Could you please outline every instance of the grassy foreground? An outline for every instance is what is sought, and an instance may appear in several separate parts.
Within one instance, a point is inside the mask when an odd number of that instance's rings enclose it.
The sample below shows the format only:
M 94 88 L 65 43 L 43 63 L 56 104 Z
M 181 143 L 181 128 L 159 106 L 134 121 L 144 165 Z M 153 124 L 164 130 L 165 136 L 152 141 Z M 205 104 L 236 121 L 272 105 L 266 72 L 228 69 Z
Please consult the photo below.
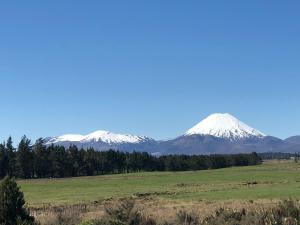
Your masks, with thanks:
M 300 165 L 292 162 L 269 162 L 258 166 L 229 168 L 214 170 L 182 172 L 154 172 L 113 175 L 60 179 L 19 180 L 18 182 L 24 192 L 26 200 L 30 206 L 55 205 L 86 203 L 103 200 L 114 197 L 123 197 L 135 195 L 163 198 L 170 200 L 190 201 L 211 200 L 226 200 L 235 199 L 242 200 L 273 199 L 300 198 Z

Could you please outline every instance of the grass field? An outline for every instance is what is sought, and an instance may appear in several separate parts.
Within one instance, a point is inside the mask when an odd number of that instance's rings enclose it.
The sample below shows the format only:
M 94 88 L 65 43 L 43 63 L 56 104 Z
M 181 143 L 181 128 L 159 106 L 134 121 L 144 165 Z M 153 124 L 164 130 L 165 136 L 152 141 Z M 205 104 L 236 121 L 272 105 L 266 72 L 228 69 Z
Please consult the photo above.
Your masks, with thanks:
M 228 168 L 224 169 L 201 171 L 179 172 L 152 172 L 88 177 L 56 179 L 20 180 L 18 182 L 25 194 L 26 200 L 30 206 L 75 204 L 80 203 L 88 203 L 102 200 L 114 197 L 123 197 L 135 195 L 155 197 L 170 200 L 190 201 L 211 200 L 229 200 L 233 199 L 244 200 L 273 199 L 300 198 L 300 164 L 296 164 L 291 162 L 269 162 L 258 166 Z

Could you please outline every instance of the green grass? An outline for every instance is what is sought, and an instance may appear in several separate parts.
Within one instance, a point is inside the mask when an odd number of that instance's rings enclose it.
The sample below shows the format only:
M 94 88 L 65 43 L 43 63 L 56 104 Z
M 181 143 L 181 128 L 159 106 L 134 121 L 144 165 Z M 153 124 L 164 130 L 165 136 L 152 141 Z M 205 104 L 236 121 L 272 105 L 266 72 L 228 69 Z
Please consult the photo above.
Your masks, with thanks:
M 20 180 L 18 182 L 24 192 L 26 199 L 30 206 L 38 206 L 46 204 L 57 205 L 66 204 L 87 203 L 101 200 L 113 197 L 124 197 L 139 193 L 161 198 L 181 200 L 187 201 L 190 200 L 196 201 L 201 200 L 223 200 L 236 199 L 243 200 L 296 198 L 300 197 L 300 164 L 289 163 L 268 163 L 258 166 L 229 168 L 214 170 L 182 172 L 154 172 L 113 175 L 89 177 L 58 179 Z M 246 185 L 245 183 L 254 181 L 258 184 Z

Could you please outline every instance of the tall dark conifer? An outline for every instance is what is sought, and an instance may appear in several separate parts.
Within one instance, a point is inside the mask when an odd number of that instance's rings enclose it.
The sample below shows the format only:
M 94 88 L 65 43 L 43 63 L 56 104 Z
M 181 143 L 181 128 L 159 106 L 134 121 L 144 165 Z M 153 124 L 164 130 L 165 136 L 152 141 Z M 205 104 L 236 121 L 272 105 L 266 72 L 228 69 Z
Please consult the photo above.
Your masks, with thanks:
M 17 173 L 20 178 L 25 178 L 25 179 L 33 177 L 33 155 L 32 153 L 30 143 L 32 142 L 25 136 L 23 136 L 18 146 L 17 155 Z
M 48 177 L 49 175 L 49 167 L 50 169 L 49 157 L 48 152 L 45 145 L 44 146 L 44 142 L 42 138 L 39 138 L 36 142 L 33 147 L 33 155 L 34 167 L 35 175 L 38 177 Z
M 6 143 L 6 149 L 8 160 L 8 170 L 7 175 L 12 177 L 15 176 L 16 176 L 16 155 L 15 148 L 13 146 L 13 142 L 11 137 L 9 137 Z
M 79 163 L 80 163 L 79 157 L 79 153 L 78 148 L 74 145 L 69 147 L 69 154 L 70 166 L 70 170 L 71 176 L 78 176 L 79 172 L 79 165 L 80 167 Z
M 24 206 L 25 204 L 24 196 L 17 185 L 17 184 L 13 178 L 6 177 L 1 183 L 0 186 L 0 224 L 3 225 L 30 225 L 34 224 L 34 218 L 32 217 Z
M 5 147 L 5 143 L 1 144 L 0 145 L 0 179 L 1 179 L 7 175 L 8 173 L 8 161 L 7 152 Z

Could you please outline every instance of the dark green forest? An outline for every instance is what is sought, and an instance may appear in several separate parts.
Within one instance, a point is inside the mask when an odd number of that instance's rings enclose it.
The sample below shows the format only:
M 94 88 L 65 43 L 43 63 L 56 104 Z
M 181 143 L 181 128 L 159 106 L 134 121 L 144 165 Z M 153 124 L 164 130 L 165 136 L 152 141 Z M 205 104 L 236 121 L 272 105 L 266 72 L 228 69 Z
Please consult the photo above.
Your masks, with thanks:
M 224 155 L 194 155 L 190 156 L 186 155 L 174 155 L 154 156 L 145 152 L 135 152 L 129 153 L 112 150 L 106 151 L 97 151 L 93 149 L 79 149 L 75 146 L 71 146 L 67 148 L 60 146 L 45 146 L 43 139 L 38 139 L 34 144 L 24 135 L 16 148 L 13 145 L 12 139 L 10 136 L 5 143 L 0 144 L 0 178 L 7 176 L 15 177 L 24 179 L 37 178 L 57 178 L 83 176 L 87 176 L 145 171 L 176 171 L 199 170 L 213 169 L 237 166 L 244 166 L 255 165 L 261 163 L 261 159 L 256 153 L 248 154 Z

